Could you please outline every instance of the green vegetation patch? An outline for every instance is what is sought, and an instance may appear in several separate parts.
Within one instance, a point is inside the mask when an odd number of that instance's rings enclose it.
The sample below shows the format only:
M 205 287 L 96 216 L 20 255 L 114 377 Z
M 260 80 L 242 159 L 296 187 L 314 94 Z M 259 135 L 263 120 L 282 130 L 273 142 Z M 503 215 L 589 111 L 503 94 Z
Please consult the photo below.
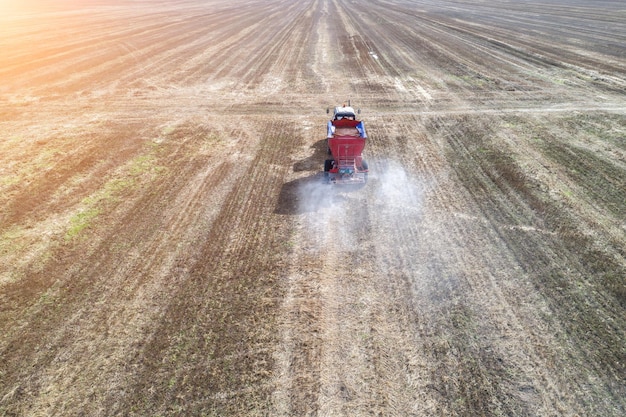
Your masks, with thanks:
M 23 228 L 13 225 L 12 227 L 4 231 L 0 235 L 0 255 L 4 255 L 18 251 L 22 250 L 28 243 L 23 239 L 24 233 Z
M 566 143 L 558 141 L 544 141 L 542 147 L 545 155 L 562 166 L 570 177 L 585 190 L 585 194 L 593 199 L 595 204 L 605 208 L 618 218 L 626 218 L 626 170 L 599 156 L 595 152 Z
M 21 156 L 18 160 L 4 161 L 5 166 L 0 177 L 0 190 L 5 191 L 10 188 L 20 184 L 31 182 L 53 166 L 53 162 L 59 159 L 59 156 L 63 154 L 62 150 L 55 148 L 47 147 L 49 148 L 40 149 L 35 153 Z
M 575 346 L 610 374 L 624 372 L 626 351 L 620 337 L 623 327 L 616 320 L 616 312 L 626 307 L 626 292 L 623 281 L 624 267 L 611 251 L 603 249 L 608 243 L 600 239 L 606 238 L 585 234 L 584 227 L 588 214 L 546 191 L 549 184 L 544 184 L 532 173 L 534 168 L 521 165 L 517 158 L 529 143 L 551 160 L 560 166 L 559 171 L 569 176 L 577 188 L 571 195 L 576 196 L 582 188 L 585 196 L 591 197 L 593 206 L 607 211 L 618 219 L 626 217 L 626 173 L 613 161 L 609 160 L 610 151 L 597 152 L 584 148 L 584 137 L 568 135 L 560 123 L 570 126 L 564 119 L 557 119 L 548 130 L 545 123 L 515 119 L 507 120 L 507 135 L 513 135 L 514 140 L 506 140 L 496 122 L 462 117 L 434 119 L 426 127 L 434 134 L 444 137 L 448 146 L 447 158 L 459 182 L 472 196 L 485 218 L 489 220 L 514 255 L 518 263 L 549 303 L 551 311 L 565 330 L 568 344 Z M 532 227 L 527 230 L 501 226 L 504 224 L 535 226 L 554 233 L 536 233 Z M 602 141 L 597 136 L 589 138 L 589 143 L 597 147 Z M 603 395 L 601 389 L 592 395 Z M 582 125 L 591 128 L 591 121 Z M 522 143 L 523 147 L 517 148 L 515 143 Z
M 597 138 L 604 142 L 609 146 L 614 146 L 621 149 L 626 149 L 626 116 L 619 114 L 606 113 L 592 114 L 586 114 L 574 113 L 576 114 L 558 119 L 554 123 L 567 134 L 561 140 L 568 140 L 571 138 L 576 138 L 581 141 L 584 142 L 590 138 Z
M 81 201 L 80 208 L 69 220 L 69 226 L 65 236 L 66 241 L 74 239 L 82 235 L 84 231 L 94 225 L 98 217 L 106 211 L 112 206 L 120 202 L 125 194 L 131 190 L 137 188 L 141 182 L 150 181 L 155 178 L 165 170 L 165 167 L 158 165 L 156 155 L 158 148 L 155 144 L 149 153 L 134 158 L 124 166 L 122 170 L 116 176 L 105 183 L 103 187 L 93 194 L 85 198 Z
M 75 214 L 70 220 L 70 225 L 65 236 L 66 240 L 72 239 L 80 235 L 83 230 L 89 227 L 102 210 L 97 207 L 89 207 Z

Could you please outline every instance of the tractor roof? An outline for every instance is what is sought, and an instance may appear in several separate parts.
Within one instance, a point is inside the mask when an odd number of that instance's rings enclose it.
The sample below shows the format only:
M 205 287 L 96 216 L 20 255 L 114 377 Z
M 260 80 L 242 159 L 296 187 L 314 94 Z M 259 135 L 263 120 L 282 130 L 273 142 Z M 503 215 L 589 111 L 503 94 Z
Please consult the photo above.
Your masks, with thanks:
M 339 107 L 335 107 L 334 114 L 335 117 L 340 116 L 346 117 L 350 117 L 350 116 L 354 117 L 357 115 L 352 107 L 344 106 L 337 106 Z

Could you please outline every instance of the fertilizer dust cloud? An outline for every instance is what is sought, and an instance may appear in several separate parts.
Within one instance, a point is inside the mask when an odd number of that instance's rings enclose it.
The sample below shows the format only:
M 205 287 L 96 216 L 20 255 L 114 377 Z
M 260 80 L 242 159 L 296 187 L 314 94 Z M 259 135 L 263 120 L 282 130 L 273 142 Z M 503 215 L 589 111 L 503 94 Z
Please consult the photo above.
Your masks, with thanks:
M 371 163 L 369 181 L 365 186 L 354 188 L 327 184 L 322 181 L 312 181 L 301 184 L 297 190 L 298 212 L 305 214 L 303 226 L 306 230 L 307 238 L 311 250 L 318 251 L 323 248 L 331 248 L 342 251 L 358 250 L 361 241 L 377 241 L 371 237 L 371 233 L 399 233 L 407 222 L 402 220 L 408 216 L 414 219 L 420 216 L 423 196 L 423 189 L 418 180 L 397 163 L 392 160 Z

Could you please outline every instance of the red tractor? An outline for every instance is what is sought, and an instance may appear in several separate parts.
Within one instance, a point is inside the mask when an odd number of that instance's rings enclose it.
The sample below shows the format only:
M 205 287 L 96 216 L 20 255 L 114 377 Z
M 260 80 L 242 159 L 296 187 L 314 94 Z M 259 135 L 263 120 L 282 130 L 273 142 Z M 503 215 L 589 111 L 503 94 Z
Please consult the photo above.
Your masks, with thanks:
M 354 108 L 344 105 L 340 107 L 335 107 L 333 117 L 328 123 L 327 145 L 329 154 L 332 155 L 332 159 L 326 159 L 324 166 L 324 174 L 326 182 L 333 184 L 363 184 L 367 183 L 368 169 L 367 162 L 363 159 L 362 154 L 367 137 L 363 122 L 357 119 Z

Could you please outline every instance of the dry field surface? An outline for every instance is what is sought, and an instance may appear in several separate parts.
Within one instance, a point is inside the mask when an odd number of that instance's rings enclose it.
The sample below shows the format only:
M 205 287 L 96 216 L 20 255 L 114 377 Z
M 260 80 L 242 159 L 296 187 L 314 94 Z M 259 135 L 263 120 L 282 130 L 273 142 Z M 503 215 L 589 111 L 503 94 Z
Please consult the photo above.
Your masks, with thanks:
M 622 1 L 550 0 L 319 0 L 31 1 L 0 3 L 0 416 L 172 416 L 624 416 L 626 409 L 626 6 Z M 368 184 L 358 191 L 319 184 L 325 153 L 325 108 L 349 100 L 360 109 L 370 135 L 366 151 L 371 172 Z

